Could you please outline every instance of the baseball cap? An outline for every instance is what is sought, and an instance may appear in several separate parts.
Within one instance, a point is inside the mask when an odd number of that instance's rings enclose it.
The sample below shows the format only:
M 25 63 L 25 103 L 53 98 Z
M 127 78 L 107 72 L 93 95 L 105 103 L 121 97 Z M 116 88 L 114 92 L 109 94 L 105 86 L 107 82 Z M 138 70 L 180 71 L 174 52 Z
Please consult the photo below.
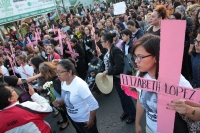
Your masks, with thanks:
M 44 40 L 43 43 L 45 45 L 51 44 L 50 40 Z

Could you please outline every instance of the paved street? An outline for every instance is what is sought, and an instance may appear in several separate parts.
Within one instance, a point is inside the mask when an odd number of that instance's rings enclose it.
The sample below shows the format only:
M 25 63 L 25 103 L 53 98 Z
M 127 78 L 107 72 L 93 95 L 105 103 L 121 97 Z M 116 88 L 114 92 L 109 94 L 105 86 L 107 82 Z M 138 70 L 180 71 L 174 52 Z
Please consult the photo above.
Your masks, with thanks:
M 128 125 L 124 122 L 126 121 L 121 121 L 120 118 L 119 118 L 122 113 L 122 109 L 118 95 L 115 89 L 113 89 L 112 93 L 108 95 L 106 95 L 99 93 L 93 93 L 98 102 L 100 107 L 97 112 L 97 125 L 99 132 L 100 133 L 135 133 L 135 129 L 134 124 L 130 124 Z M 53 119 L 53 115 L 51 113 L 45 120 L 49 122 L 53 130 L 57 132 L 55 133 L 76 133 L 71 123 L 70 124 L 64 131 L 60 132 L 59 129 L 60 125 L 57 125 L 56 123 L 61 117 L 60 115 L 57 117 Z M 145 118 L 143 115 L 142 124 L 141 122 L 143 130 L 145 129 Z M 144 130 L 143 133 L 145 133 Z

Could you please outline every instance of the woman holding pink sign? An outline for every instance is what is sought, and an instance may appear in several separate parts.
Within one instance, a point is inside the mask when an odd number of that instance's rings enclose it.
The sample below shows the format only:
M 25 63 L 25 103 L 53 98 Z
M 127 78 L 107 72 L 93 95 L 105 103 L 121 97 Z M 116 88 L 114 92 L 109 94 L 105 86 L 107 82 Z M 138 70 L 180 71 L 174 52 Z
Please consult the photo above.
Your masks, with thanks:
M 140 77 L 153 80 L 157 80 L 158 78 L 159 65 L 160 47 L 160 40 L 159 36 L 154 35 L 150 34 L 147 34 L 137 40 L 133 48 L 133 56 L 138 69 L 137 76 Z M 136 133 L 142 133 L 142 130 L 140 125 L 140 121 L 144 112 L 146 113 L 146 133 L 158 133 L 157 130 L 157 116 L 158 118 L 157 109 L 157 104 L 158 100 L 157 97 L 157 93 L 147 91 L 136 88 L 138 91 L 138 98 L 136 110 L 136 122 L 135 120 Z M 187 133 L 188 131 L 186 123 L 183 120 L 177 113 L 175 119 L 174 129 L 174 133 Z M 180 76 L 180 80 L 179 85 L 184 87 L 191 88 L 193 88 L 192 87 L 188 81 L 181 75 Z

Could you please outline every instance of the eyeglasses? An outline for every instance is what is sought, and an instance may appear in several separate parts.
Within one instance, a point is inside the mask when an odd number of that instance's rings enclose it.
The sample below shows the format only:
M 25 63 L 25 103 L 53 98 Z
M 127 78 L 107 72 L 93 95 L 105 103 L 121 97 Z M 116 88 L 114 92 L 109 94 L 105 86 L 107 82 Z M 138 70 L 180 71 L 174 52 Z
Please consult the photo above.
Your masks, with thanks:
M 133 59 L 136 60 L 136 58 L 138 62 L 141 62 L 143 58 L 149 57 L 153 55 L 140 56 L 133 55 Z
M 199 47 L 200 45 L 200 41 L 199 41 L 196 39 L 194 39 L 194 43 L 198 45 Z
M 65 72 L 69 72 L 67 70 L 66 71 L 56 72 L 57 75 L 60 75 Z

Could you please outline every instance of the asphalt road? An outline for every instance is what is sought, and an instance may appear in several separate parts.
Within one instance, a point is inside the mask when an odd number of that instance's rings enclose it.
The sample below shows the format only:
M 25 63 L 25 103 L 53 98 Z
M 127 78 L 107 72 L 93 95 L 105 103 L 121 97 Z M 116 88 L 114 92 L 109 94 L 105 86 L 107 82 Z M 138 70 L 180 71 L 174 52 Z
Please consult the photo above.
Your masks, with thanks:
M 114 88 L 110 95 L 105 95 L 101 93 L 99 93 L 93 92 L 94 97 L 95 97 L 99 104 L 99 108 L 97 111 L 97 125 L 99 132 L 100 133 L 135 133 L 135 128 L 134 123 L 130 124 L 126 124 L 126 122 L 125 121 L 121 121 L 120 118 L 121 114 L 123 113 L 119 98 L 116 90 Z M 60 124 L 58 126 L 56 122 L 62 117 L 59 114 L 58 117 L 54 118 L 53 119 L 53 114 L 50 114 L 49 116 L 45 118 L 46 121 L 50 123 L 52 129 L 57 133 L 76 133 L 74 128 L 70 122 L 70 124 L 65 130 L 61 131 L 59 131 Z M 143 131 L 143 133 L 145 133 L 145 116 L 144 114 L 141 123 L 141 124 Z

